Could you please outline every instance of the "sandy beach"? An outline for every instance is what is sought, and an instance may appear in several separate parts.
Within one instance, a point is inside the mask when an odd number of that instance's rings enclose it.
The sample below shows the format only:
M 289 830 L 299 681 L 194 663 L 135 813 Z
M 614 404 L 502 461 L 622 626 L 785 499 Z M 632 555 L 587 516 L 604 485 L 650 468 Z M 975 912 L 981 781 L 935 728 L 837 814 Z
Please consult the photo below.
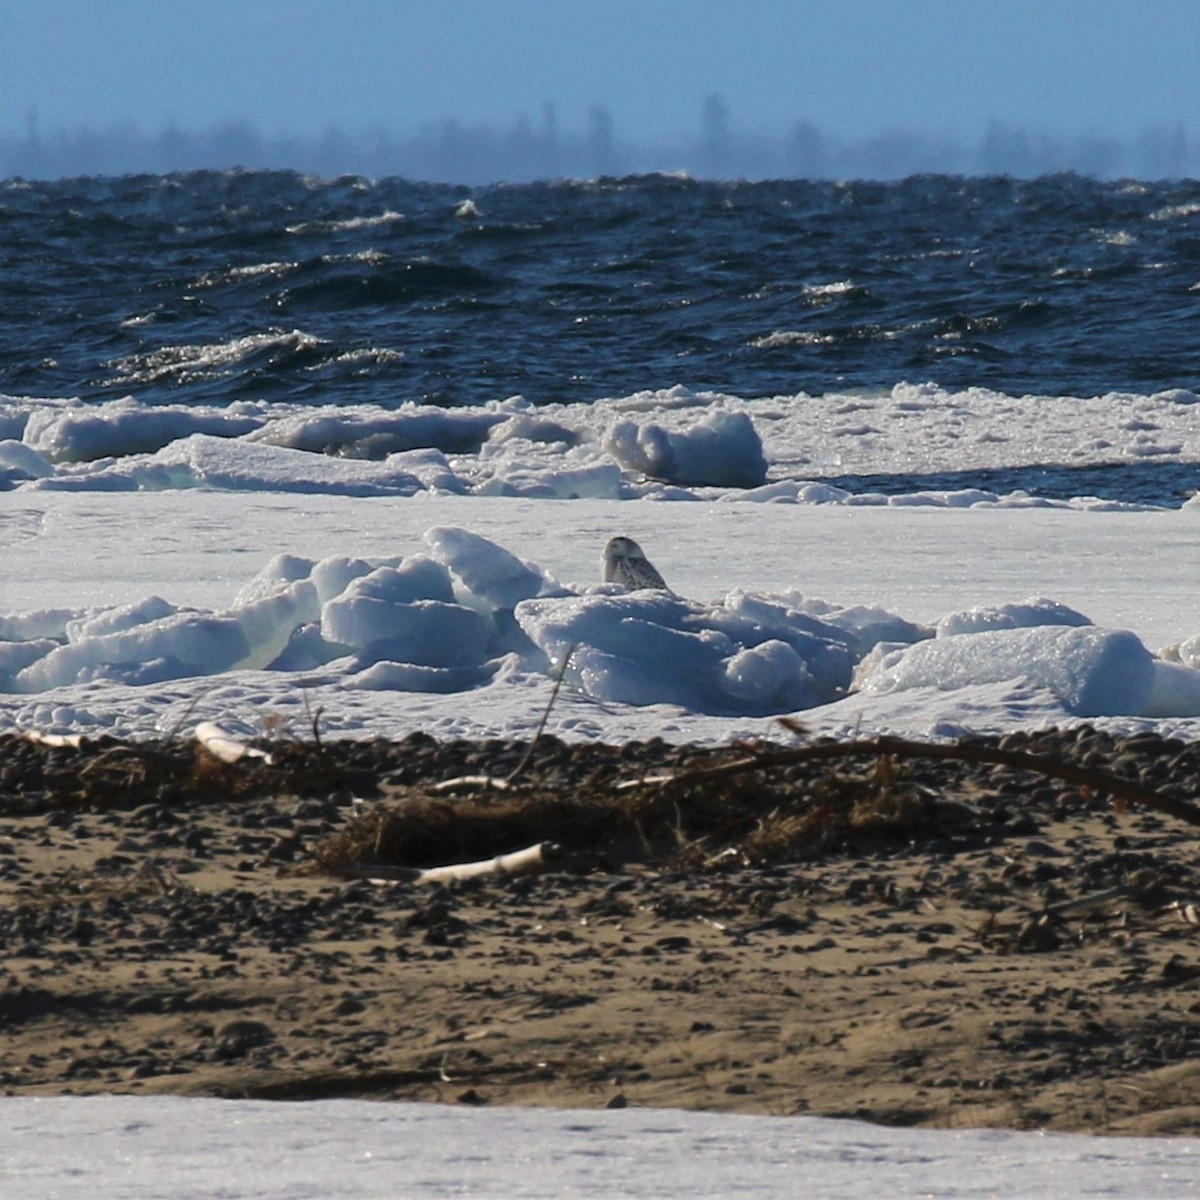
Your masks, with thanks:
M 47 746 L 14 735 L 0 739 L 0 1086 L 7 1095 L 154 1093 L 267 1098 L 396 1098 L 490 1105 L 661 1106 L 780 1115 L 850 1116 L 893 1125 L 1033 1128 L 1131 1134 L 1200 1134 L 1200 906 L 1196 829 L 1177 817 L 1084 785 L 1001 764 L 879 756 L 704 774 L 751 757 L 762 748 L 696 749 L 655 741 L 615 746 L 558 743 L 440 743 L 417 734 L 400 742 L 295 742 L 265 747 L 272 757 L 220 764 L 192 740 Z M 1145 734 L 1119 739 L 1087 728 L 1004 738 L 1007 750 L 1111 774 L 1186 806 L 1200 762 L 1200 747 Z M 541 873 L 443 883 L 345 878 L 347 863 L 397 872 L 521 849 L 543 825 L 556 857 Z M 438 792 L 436 782 L 462 776 L 512 780 L 505 790 L 473 783 Z

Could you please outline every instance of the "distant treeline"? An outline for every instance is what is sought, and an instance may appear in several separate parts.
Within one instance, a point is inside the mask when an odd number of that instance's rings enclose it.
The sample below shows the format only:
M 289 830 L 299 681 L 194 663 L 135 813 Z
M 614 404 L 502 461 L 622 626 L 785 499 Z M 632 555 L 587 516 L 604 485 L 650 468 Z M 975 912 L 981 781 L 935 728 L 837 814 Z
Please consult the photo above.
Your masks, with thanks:
M 553 104 L 546 104 L 536 121 L 523 117 L 508 129 L 463 125 L 452 118 L 404 137 L 386 131 L 355 137 L 334 128 L 317 137 L 267 137 L 247 123 L 230 123 L 200 133 L 171 126 L 154 135 L 131 127 L 42 134 L 32 114 L 23 135 L 0 135 L 0 177 L 51 178 L 232 168 L 291 169 L 329 177 L 347 174 L 469 184 L 678 171 L 700 178 L 898 178 L 921 173 L 1033 176 L 1065 171 L 1103 178 L 1179 178 L 1200 176 L 1200 142 L 1179 127 L 1150 129 L 1130 141 L 1097 136 L 1055 137 L 991 123 L 974 143 L 897 130 L 857 141 L 829 137 L 808 121 L 797 122 L 785 136 L 771 138 L 737 131 L 722 97 L 713 94 L 703 102 L 698 131 L 675 142 L 646 147 L 621 140 L 607 108 L 593 107 L 582 130 L 561 129 Z

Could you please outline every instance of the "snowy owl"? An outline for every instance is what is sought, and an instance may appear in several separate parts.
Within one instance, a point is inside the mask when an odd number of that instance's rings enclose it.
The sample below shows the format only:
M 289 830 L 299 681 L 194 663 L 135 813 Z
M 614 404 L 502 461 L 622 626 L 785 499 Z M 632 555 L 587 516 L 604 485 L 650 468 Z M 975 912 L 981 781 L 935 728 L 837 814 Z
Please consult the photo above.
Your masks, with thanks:
M 669 590 L 661 575 L 646 557 L 640 546 L 633 539 L 626 537 L 614 537 L 606 544 L 603 560 L 603 578 L 605 582 L 617 583 L 631 589 L 658 589 Z

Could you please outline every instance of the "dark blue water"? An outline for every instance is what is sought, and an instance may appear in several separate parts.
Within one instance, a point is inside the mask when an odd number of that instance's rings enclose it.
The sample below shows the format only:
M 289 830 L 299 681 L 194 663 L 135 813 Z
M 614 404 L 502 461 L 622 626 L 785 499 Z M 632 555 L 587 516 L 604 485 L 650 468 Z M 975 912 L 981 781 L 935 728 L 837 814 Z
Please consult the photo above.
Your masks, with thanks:
M 425 402 L 462 406 L 521 393 L 534 402 L 583 401 L 676 383 L 745 396 L 882 387 L 907 379 L 1024 393 L 1074 395 L 1200 387 L 1200 184 L 1121 184 L 1063 176 L 1030 181 L 920 177 L 897 183 L 707 183 L 665 178 L 465 189 L 388 180 L 314 181 L 290 173 L 200 173 L 189 175 L 0 185 L 0 393 L 103 398 L 132 394 L 144 402 L 223 403 L 245 397 L 327 404 Z M 478 213 L 455 214 L 468 198 Z

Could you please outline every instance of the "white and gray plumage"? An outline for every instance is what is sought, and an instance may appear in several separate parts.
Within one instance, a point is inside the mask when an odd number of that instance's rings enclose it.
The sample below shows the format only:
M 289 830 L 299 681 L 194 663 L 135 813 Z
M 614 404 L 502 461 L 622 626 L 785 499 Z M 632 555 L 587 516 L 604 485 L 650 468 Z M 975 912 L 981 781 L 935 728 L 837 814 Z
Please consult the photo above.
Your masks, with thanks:
M 629 537 L 614 537 L 606 545 L 603 558 L 603 578 L 605 582 L 616 583 L 631 589 L 656 589 L 669 590 L 661 575 L 646 557 L 639 544 Z

